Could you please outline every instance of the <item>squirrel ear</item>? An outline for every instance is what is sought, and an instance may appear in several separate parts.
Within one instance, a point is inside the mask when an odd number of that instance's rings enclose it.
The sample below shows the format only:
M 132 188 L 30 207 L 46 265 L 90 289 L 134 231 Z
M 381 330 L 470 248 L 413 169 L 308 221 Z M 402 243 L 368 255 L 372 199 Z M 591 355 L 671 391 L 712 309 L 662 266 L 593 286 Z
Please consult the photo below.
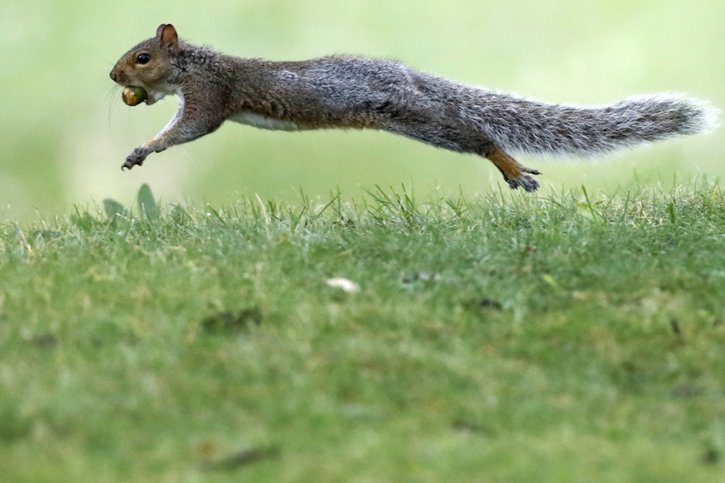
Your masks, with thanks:
M 169 24 L 161 24 L 157 30 L 157 37 L 162 45 L 163 46 L 172 49 L 176 48 L 178 45 L 178 35 L 173 25 Z

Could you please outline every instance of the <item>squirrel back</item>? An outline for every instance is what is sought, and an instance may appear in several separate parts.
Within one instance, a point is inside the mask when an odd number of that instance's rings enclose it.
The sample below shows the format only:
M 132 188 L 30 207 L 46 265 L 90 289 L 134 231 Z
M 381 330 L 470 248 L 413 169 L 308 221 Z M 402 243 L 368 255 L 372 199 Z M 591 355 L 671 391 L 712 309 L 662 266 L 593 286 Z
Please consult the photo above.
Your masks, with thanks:
M 618 148 L 711 130 L 716 126 L 718 111 L 703 102 L 683 95 L 663 94 L 630 98 L 610 106 L 582 107 L 544 103 L 458 83 L 417 71 L 395 61 L 344 56 L 334 56 L 294 62 L 278 62 L 234 57 L 181 41 L 173 25 L 161 24 L 153 37 L 136 45 L 120 58 L 111 72 L 111 78 L 121 86 L 143 90 L 145 102 L 151 105 L 170 93 L 180 97 L 180 107 L 175 117 L 154 139 L 135 149 L 121 167 L 129 169 L 142 164 L 148 155 L 211 133 L 227 119 L 268 129 L 291 130 L 326 128 L 372 128 L 399 134 L 449 150 L 482 155 L 493 162 L 511 187 L 534 191 L 540 186 L 530 175 L 540 174 L 537 170 L 525 167 L 512 158 L 507 151 L 549 154 L 595 155 Z

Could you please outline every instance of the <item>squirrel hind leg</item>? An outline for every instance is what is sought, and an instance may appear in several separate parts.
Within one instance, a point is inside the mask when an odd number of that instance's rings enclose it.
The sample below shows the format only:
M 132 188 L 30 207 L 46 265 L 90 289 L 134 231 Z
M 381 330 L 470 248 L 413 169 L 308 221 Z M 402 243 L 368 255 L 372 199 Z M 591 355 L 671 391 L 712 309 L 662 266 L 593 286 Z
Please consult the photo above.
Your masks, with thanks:
M 542 174 L 538 170 L 526 167 L 518 162 L 499 147 L 491 142 L 484 151 L 484 156 L 492 162 L 500 171 L 511 189 L 523 188 L 525 191 L 530 192 L 536 191 L 539 187 L 539 183 L 530 175 L 537 175 Z

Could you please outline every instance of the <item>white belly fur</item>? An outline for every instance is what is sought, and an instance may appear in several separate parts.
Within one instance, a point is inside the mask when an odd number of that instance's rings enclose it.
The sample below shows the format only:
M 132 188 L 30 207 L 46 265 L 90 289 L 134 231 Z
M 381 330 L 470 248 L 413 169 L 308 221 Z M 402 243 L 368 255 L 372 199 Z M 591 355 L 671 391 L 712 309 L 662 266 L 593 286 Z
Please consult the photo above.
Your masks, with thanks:
M 279 120 L 247 111 L 242 111 L 230 117 L 229 120 L 263 129 L 272 130 L 278 130 L 293 131 L 301 129 L 297 124 L 292 122 Z

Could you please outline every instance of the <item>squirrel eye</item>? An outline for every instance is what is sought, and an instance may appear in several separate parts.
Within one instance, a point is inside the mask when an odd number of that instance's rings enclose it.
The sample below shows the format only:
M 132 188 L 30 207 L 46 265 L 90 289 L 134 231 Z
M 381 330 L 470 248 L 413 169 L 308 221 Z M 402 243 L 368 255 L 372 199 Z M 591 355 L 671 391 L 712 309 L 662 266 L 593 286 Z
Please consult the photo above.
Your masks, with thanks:
M 150 54 L 146 53 L 140 53 L 136 58 L 136 63 L 139 64 L 147 64 L 150 62 L 151 58 Z

